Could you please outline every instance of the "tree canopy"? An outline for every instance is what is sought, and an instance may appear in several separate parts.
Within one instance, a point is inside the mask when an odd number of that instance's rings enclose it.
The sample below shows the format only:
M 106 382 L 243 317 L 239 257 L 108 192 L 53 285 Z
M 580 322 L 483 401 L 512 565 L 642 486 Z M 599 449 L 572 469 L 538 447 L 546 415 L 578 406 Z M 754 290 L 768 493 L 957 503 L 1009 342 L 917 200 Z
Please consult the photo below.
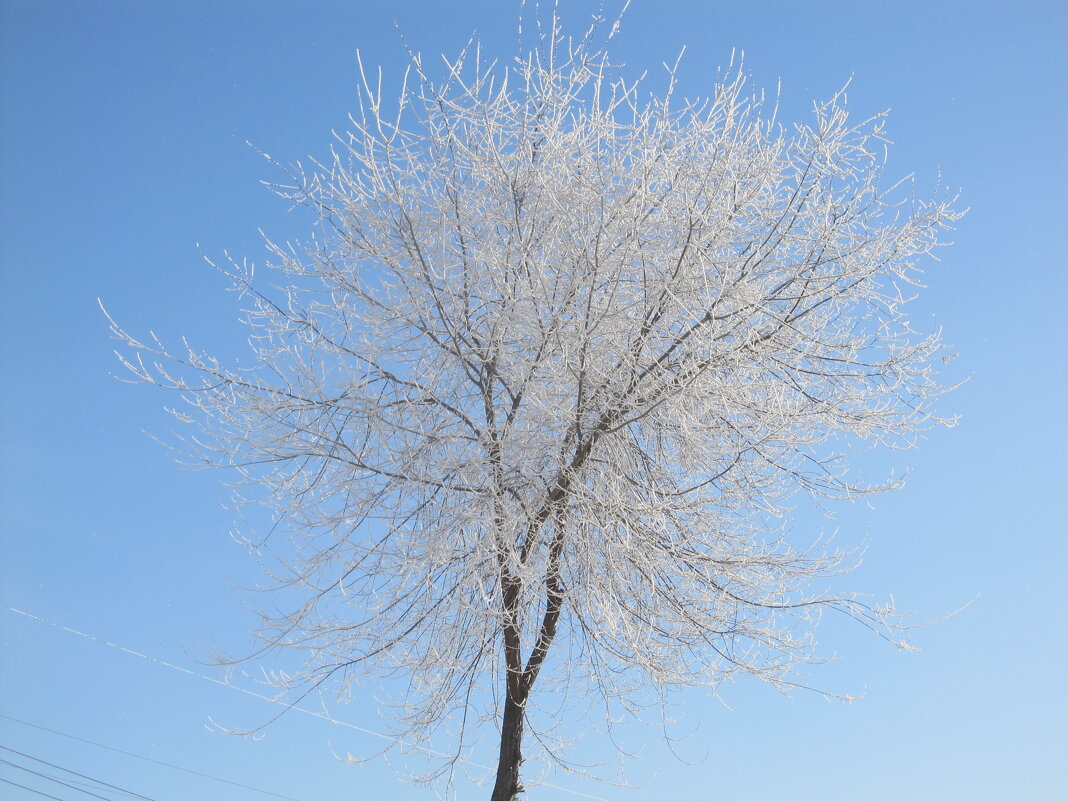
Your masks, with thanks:
M 545 690 L 595 694 L 630 711 L 676 687 L 715 686 L 737 672 L 788 686 L 795 667 L 813 657 L 813 629 L 823 610 L 838 610 L 896 642 L 904 635 L 891 610 L 825 591 L 817 580 L 850 567 L 848 555 L 790 543 L 787 524 L 795 495 L 845 499 L 890 487 L 857 483 L 845 454 L 859 447 L 907 447 L 938 418 L 931 407 L 944 390 L 932 369 L 944 352 L 938 336 L 914 332 L 904 311 L 923 260 L 958 216 L 951 197 L 918 202 L 900 185 L 883 185 L 884 116 L 853 122 L 841 94 L 815 106 L 812 122 L 785 128 L 747 86 L 741 68 L 727 69 L 706 100 L 676 97 L 672 68 L 662 90 L 650 94 L 609 64 L 603 27 L 570 41 L 554 23 L 530 52 L 506 66 L 484 61 L 476 42 L 436 74 L 415 55 L 398 104 L 390 105 L 377 82 L 364 74 L 359 109 L 328 159 L 296 172 L 276 191 L 314 211 L 317 233 L 304 243 L 272 244 L 269 284 L 235 262 L 223 267 L 245 302 L 254 367 L 234 368 L 193 347 L 175 350 L 112 327 L 129 348 L 122 359 L 139 378 L 180 391 L 188 404 L 178 417 L 199 427 L 188 443 L 196 460 L 237 470 L 253 498 L 272 508 L 285 544 L 274 545 L 274 578 L 301 601 L 263 620 L 264 645 L 304 653 L 304 669 L 279 679 L 295 695 L 382 675 L 407 677 L 394 717 L 408 743 L 421 743 L 442 727 L 454 733 L 457 759 L 486 720 L 500 723 L 502 743 L 494 800 L 519 793 L 522 733 Z

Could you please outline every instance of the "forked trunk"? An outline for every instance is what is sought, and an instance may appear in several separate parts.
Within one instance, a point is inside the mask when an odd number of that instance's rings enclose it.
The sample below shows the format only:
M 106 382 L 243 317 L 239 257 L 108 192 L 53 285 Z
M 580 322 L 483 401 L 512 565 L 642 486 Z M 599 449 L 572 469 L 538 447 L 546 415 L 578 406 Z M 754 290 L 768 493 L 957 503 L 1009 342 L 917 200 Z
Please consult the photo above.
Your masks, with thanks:
M 500 750 L 497 774 L 491 801 L 514 801 L 520 792 L 519 775 L 521 760 L 521 744 L 523 732 L 523 703 L 519 697 L 519 690 L 509 680 L 502 721 Z

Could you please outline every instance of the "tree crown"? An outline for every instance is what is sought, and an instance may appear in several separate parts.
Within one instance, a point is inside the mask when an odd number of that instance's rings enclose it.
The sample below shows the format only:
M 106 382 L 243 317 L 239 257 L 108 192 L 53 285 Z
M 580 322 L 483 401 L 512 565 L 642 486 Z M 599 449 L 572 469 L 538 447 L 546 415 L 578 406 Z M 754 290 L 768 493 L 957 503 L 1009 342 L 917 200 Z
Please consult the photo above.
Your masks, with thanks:
M 665 91 L 647 97 L 609 64 L 595 28 L 579 41 L 566 40 L 555 24 L 537 48 L 508 67 L 485 62 L 474 43 L 434 81 L 416 55 L 396 109 L 388 111 L 380 88 L 365 75 L 359 110 L 327 159 L 276 190 L 315 211 L 318 233 L 302 245 L 269 245 L 278 289 L 267 289 L 235 263 L 225 269 L 245 301 L 255 367 L 236 370 L 193 348 L 175 352 L 112 327 L 137 355 L 124 361 L 139 378 L 182 391 L 202 433 L 189 441 L 197 459 L 236 469 L 287 533 L 273 577 L 301 598 L 292 610 L 264 617 L 264 643 L 304 653 L 304 668 L 280 681 L 297 694 L 328 684 L 343 693 L 361 676 L 402 674 L 409 682 L 398 709 L 402 732 L 415 743 L 443 725 L 457 730 L 459 755 L 474 721 L 495 716 L 500 703 L 487 688 L 511 681 L 525 706 L 535 679 L 591 685 L 614 707 L 637 708 L 652 690 L 719 683 L 738 671 L 786 686 L 796 664 L 812 658 L 812 626 L 825 608 L 844 612 L 897 642 L 903 632 L 888 611 L 813 588 L 813 580 L 849 567 L 844 554 L 792 547 L 784 535 L 793 495 L 846 498 L 887 488 L 851 481 L 845 452 L 857 446 L 907 447 L 936 418 L 931 405 L 944 391 L 932 370 L 943 346 L 912 329 L 903 309 L 923 258 L 958 216 L 951 199 L 900 200 L 900 186 L 881 186 L 884 116 L 851 122 L 841 93 L 815 107 L 813 122 L 784 129 L 746 89 L 743 70 L 730 68 L 705 101 L 680 100 L 670 69 Z

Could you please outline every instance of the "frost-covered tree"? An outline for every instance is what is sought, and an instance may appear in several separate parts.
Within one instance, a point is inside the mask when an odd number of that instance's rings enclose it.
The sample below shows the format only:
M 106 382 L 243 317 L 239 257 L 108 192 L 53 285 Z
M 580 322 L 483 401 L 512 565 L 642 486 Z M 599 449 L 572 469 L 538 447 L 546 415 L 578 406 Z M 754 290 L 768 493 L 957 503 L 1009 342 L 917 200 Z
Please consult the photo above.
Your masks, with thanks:
M 236 265 L 226 269 L 244 299 L 255 367 L 232 368 L 196 349 L 171 350 L 113 327 L 134 353 L 124 360 L 138 377 L 179 391 L 191 407 L 178 416 L 201 427 L 191 442 L 199 460 L 235 469 L 277 517 L 275 578 L 300 600 L 258 632 L 268 647 L 302 651 L 304 669 L 281 678 L 289 692 L 331 688 L 343 695 L 357 679 L 403 675 L 408 686 L 393 715 L 406 742 L 419 744 L 443 728 L 455 737 L 457 759 L 487 720 L 499 725 L 500 749 L 492 800 L 505 801 L 520 793 L 520 765 L 537 698 L 549 689 L 603 696 L 607 708 L 631 710 L 673 688 L 716 685 L 739 672 L 781 686 L 813 655 L 812 629 L 823 610 L 838 610 L 897 642 L 903 632 L 890 611 L 827 592 L 813 581 L 849 566 L 842 554 L 790 546 L 784 525 L 793 495 L 848 498 L 888 487 L 856 484 L 842 454 L 859 446 L 907 447 L 935 418 L 930 404 L 944 392 L 931 370 L 942 349 L 937 337 L 914 333 L 903 310 L 921 260 L 957 216 L 949 201 L 918 202 L 882 185 L 883 117 L 850 122 L 841 95 L 816 106 L 812 123 L 783 128 L 746 89 L 740 69 L 728 70 L 705 101 L 680 100 L 669 68 L 664 90 L 650 97 L 608 65 L 599 29 L 571 41 L 554 25 L 531 52 L 506 67 L 486 63 L 475 44 L 435 75 L 415 56 L 396 107 L 365 77 L 358 112 L 331 156 L 277 191 L 315 211 L 318 233 L 305 244 L 273 245 L 270 288 Z

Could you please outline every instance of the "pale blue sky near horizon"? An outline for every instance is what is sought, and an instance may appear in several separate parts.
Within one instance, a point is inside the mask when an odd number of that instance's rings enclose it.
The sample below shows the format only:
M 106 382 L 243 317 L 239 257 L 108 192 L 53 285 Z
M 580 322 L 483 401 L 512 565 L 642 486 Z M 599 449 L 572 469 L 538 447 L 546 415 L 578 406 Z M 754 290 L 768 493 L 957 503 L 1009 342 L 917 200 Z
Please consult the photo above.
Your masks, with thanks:
M 36 2 L 0 1 L 0 268 L 2 275 L 0 437 L 0 744 L 162 801 L 240 801 L 268 796 L 157 764 L 170 763 L 303 801 L 435 798 L 433 790 L 399 780 L 403 755 L 346 765 L 333 752 L 372 756 L 379 741 L 355 729 L 292 713 L 267 726 L 261 739 L 227 737 L 210 726 L 257 727 L 279 708 L 162 663 L 219 679 L 204 660 L 215 647 L 241 651 L 256 620 L 230 586 L 255 584 L 258 567 L 228 535 L 232 520 L 222 473 L 181 471 L 145 432 L 167 437 L 167 394 L 122 383 L 98 297 L 131 330 L 239 356 L 244 339 L 233 298 L 200 254 L 265 260 L 259 228 L 278 240 L 307 234 L 309 221 L 259 185 L 282 177 L 246 141 L 285 164 L 323 154 L 355 105 L 356 49 L 394 81 L 408 59 L 399 37 L 426 56 L 456 53 L 476 30 L 485 50 L 506 60 L 516 54 L 516 2 L 466 2 Z M 1067 785 L 1065 565 L 1068 561 L 1064 504 L 1068 175 L 1065 148 L 1068 10 L 1056 2 L 697 2 L 635 0 L 610 51 L 633 75 L 647 68 L 649 91 L 685 44 L 679 91 L 705 95 L 733 50 L 743 51 L 753 87 L 781 88 L 781 119 L 797 121 L 847 81 L 854 114 L 891 110 L 889 177 L 915 172 L 918 196 L 948 185 L 971 210 L 929 269 L 913 317 L 924 330 L 940 326 L 959 357 L 946 368 L 946 380 L 968 379 L 941 407 L 962 417 L 956 429 L 935 431 L 914 451 L 883 454 L 871 464 L 910 472 L 907 488 L 864 506 L 843 507 L 834 521 L 799 520 L 797 536 L 806 542 L 817 528 L 837 529 L 843 542 L 869 541 L 862 565 L 845 583 L 932 620 L 973 602 L 953 617 L 916 631 L 917 653 L 902 653 L 860 629 L 829 621 L 820 637 L 823 653 L 840 658 L 805 675 L 815 686 L 864 698 L 847 705 L 802 692 L 787 696 L 744 680 L 723 688 L 721 700 L 688 693 L 678 759 L 648 730 L 648 748 L 628 768 L 634 790 L 553 772 L 529 799 L 579 798 L 566 790 L 614 801 L 683 798 L 885 801 L 943 799 L 1061 798 Z M 371 685 L 334 712 L 339 721 L 382 732 Z M 0 777 L 67 799 L 81 794 L 0 763 Z M 566 29 L 584 29 L 595 3 L 560 0 Z M 148 762 L 15 722 L 12 718 L 158 760 Z M 604 741 L 594 733 L 576 748 L 581 758 L 596 756 Z M 485 798 L 489 790 L 461 780 L 459 798 Z M 43 619 L 137 652 L 151 660 L 47 624 Z M 40 798 L 3 783 L 0 798 Z M 262 692 L 254 677 L 238 675 L 234 683 Z

